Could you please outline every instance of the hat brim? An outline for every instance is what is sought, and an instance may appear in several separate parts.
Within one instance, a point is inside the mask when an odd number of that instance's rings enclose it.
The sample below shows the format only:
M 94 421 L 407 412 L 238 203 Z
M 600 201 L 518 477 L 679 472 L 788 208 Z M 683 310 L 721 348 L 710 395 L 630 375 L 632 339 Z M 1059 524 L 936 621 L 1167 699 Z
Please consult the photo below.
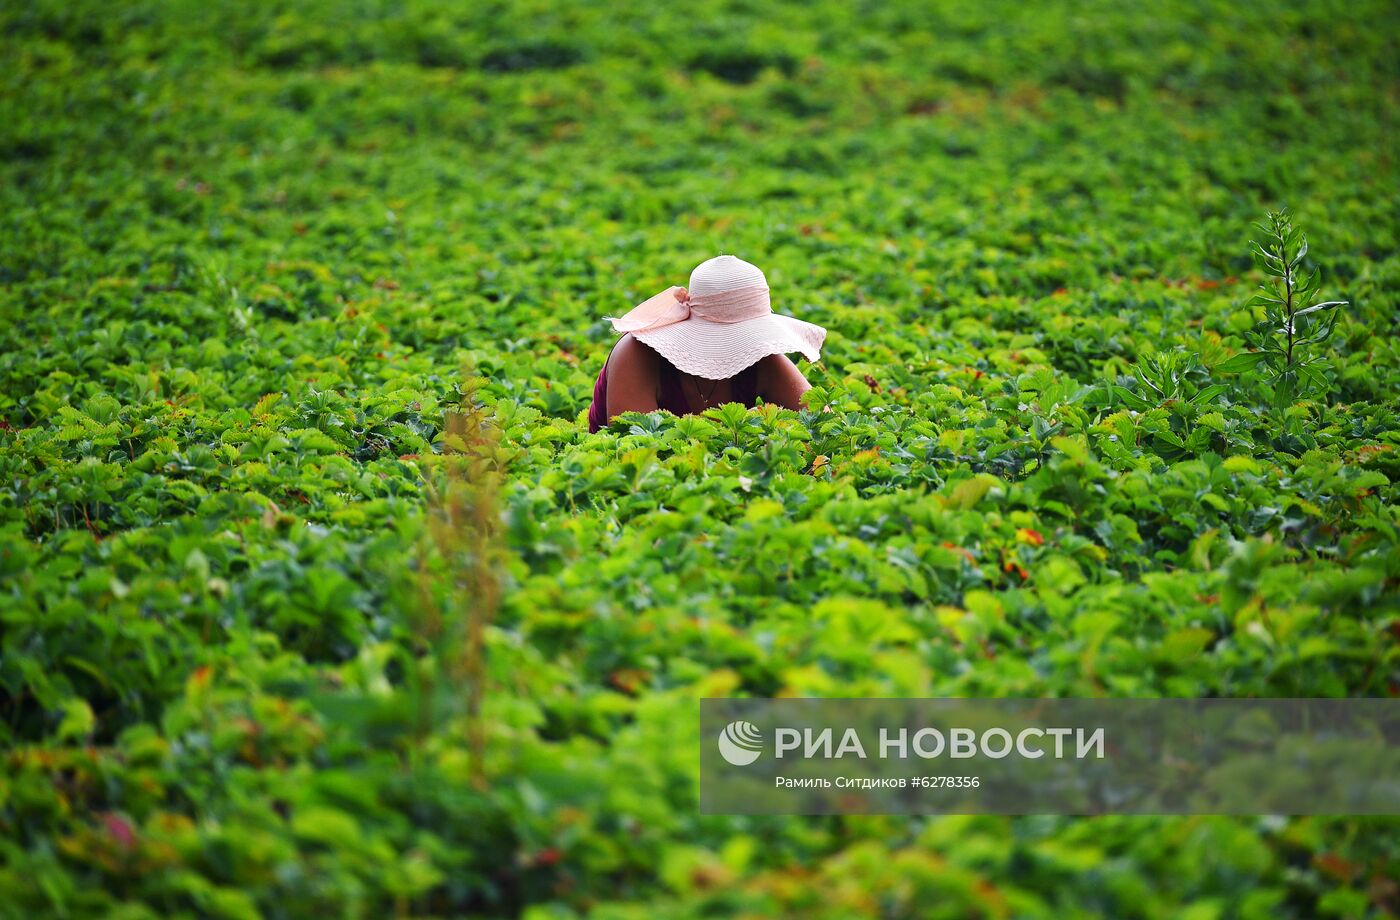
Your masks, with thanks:
M 654 349 L 679 369 L 689 374 L 711 380 L 728 379 L 768 355 L 800 353 L 810 361 L 817 362 L 826 333 L 823 327 L 778 314 L 767 315 L 735 323 L 718 323 L 694 317 L 652 330 L 632 332 L 635 338 Z

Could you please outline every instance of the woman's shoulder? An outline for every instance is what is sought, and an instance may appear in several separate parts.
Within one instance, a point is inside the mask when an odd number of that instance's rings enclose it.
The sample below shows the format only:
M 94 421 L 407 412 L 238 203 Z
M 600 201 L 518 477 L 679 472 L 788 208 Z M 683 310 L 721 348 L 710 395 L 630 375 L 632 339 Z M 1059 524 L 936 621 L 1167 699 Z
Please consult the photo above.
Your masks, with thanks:
M 637 339 L 630 332 L 624 334 L 615 345 L 611 354 L 612 360 L 623 362 L 648 366 L 653 368 L 659 365 L 662 358 L 654 349 Z
M 810 386 L 804 375 L 786 355 L 777 354 L 768 356 L 756 363 L 756 382 L 758 393 L 766 402 L 770 402 L 794 409 L 800 408 L 800 397 Z
M 661 357 L 657 352 L 637 339 L 630 333 L 626 333 L 616 343 L 607 361 L 608 371 L 610 379 L 620 379 L 655 378 L 660 367 Z
M 750 367 L 760 385 L 784 378 L 789 372 L 788 368 L 795 368 L 793 362 L 783 354 L 766 355 Z

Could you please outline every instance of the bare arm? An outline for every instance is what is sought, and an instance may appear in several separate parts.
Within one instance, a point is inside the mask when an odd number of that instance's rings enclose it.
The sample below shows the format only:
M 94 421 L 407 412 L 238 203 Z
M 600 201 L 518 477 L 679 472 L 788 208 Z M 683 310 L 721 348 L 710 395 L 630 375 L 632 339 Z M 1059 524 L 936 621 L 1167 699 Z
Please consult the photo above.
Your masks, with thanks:
M 607 397 L 606 415 L 609 421 L 618 414 L 629 411 L 650 412 L 659 408 L 657 400 L 657 384 L 659 372 L 659 357 L 656 352 L 639 342 L 629 333 L 620 339 L 608 360 Z
M 767 356 L 760 361 L 758 369 L 758 393 L 765 401 L 795 410 L 802 408 L 800 398 L 811 386 L 802 373 L 792 361 L 783 354 Z

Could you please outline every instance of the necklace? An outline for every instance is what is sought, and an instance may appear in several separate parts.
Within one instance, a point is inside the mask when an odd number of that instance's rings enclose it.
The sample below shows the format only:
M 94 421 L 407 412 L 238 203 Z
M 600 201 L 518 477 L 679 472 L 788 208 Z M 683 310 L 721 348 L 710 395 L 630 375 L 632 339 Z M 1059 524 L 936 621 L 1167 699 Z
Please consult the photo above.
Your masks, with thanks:
M 700 386 L 700 378 L 693 375 L 694 385 L 697 393 L 705 404 L 710 404 L 714 397 L 722 380 L 716 380 L 711 387 L 708 394 L 703 391 Z

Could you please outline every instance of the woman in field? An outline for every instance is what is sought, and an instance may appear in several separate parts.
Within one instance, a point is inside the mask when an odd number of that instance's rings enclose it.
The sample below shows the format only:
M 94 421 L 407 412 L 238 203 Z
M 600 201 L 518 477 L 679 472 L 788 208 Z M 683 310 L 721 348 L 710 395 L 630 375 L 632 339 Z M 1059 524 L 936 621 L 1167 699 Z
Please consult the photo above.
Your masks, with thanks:
M 672 287 L 648 299 L 622 317 L 611 319 L 615 331 L 623 333 L 598 375 L 588 416 L 590 432 L 596 432 L 621 412 L 666 410 L 678 416 L 696 412 L 735 401 L 753 407 L 758 399 L 795 409 L 810 384 L 786 354 L 799 352 L 810 361 L 818 360 L 826 332 L 822 327 L 772 312 L 765 275 L 757 267 L 733 256 L 722 255 L 699 264 L 691 274 L 688 288 Z

